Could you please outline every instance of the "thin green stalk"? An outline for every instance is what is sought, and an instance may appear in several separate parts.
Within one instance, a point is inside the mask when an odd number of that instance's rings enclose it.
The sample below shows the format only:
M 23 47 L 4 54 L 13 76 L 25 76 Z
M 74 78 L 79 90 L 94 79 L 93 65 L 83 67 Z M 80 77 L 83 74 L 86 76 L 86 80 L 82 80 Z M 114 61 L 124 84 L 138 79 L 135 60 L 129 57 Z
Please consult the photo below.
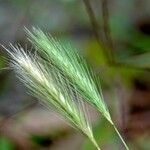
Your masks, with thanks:
M 88 136 L 88 137 L 92 143 L 96 148 L 97 150 L 101 150 L 101 149 L 95 139 L 93 135 L 94 134 L 88 134 L 91 136 Z M 85 134 L 85 133 L 84 132 L 84 134 Z M 87 134 L 86 135 L 87 137 Z
M 92 141 L 92 142 L 97 149 L 97 150 L 101 150 L 94 138 L 90 140 Z
M 129 148 L 124 140 L 118 130 L 114 124 L 113 125 L 113 126 L 115 130 L 122 142 L 126 149 L 127 150 L 129 150 Z

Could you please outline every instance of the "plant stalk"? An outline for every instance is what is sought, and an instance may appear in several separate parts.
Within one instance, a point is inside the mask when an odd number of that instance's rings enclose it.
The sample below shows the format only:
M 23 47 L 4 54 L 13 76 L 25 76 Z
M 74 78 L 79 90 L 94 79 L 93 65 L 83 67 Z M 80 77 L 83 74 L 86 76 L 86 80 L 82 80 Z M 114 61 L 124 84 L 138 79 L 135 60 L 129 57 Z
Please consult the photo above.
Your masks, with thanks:
M 126 149 L 127 150 L 129 150 L 129 148 L 124 140 L 118 130 L 114 124 L 113 125 L 113 126 L 115 130 L 122 142 Z
M 86 10 L 88 14 L 91 24 L 93 32 L 94 35 L 99 45 L 102 46 L 102 41 L 101 43 L 102 39 L 100 39 L 99 33 L 98 28 L 99 30 L 99 25 L 98 24 L 93 10 L 89 0 L 83 0 L 84 4 L 86 8 Z
M 101 150 L 94 138 L 90 138 L 91 141 L 96 148 L 97 150 Z
M 109 11 L 108 4 L 108 0 L 100 0 L 101 2 L 101 6 L 102 4 L 101 8 L 102 12 L 101 12 L 102 14 L 103 24 L 104 40 L 104 46 L 106 46 L 108 53 L 108 58 L 110 63 L 113 64 L 114 62 L 114 56 L 113 51 L 114 47 L 113 46 L 113 42 L 111 36 L 111 32 L 109 22 Z

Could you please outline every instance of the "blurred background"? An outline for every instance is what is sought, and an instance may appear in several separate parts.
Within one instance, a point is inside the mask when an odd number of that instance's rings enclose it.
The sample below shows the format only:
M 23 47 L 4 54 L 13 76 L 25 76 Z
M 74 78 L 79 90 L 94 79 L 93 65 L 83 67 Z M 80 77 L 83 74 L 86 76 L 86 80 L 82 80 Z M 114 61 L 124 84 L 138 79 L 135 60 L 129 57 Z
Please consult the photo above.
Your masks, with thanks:
M 150 150 L 150 0 L 0 0 L 0 43 L 7 47 L 10 41 L 12 44 L 19 43 L 24 47 L 28 45 L 29 51 L 32 46 L 27 40 L 24 30 L 24 26 L 30 29 L 34 26 L 39 27 L 44 31 L 50 33 L 60 39 L 68 39 L 76 47 L 79 52 L 87 61 L 92 67 L 97 76 L 101 77 L 101 85 L 106 102 L 108 105 L 113 119 L 124 138 L 132 150 Z M 73 129 L 61 118 L 53 112 L 40 105 L 36 99 L 28 95 L 26 90 L 22 84 L 16 79 L 14 72 L 8 69 L 9 63 L 5 50 L 1 47 L 0 50 L 0 150 L 78 150 L 94 150 L 93 146 L 88 139 Z M 99 144 L 103 150 L 123 150 L 124 148 L 120 140 L 113 129 L 106 120 L 97 113 L 93 108 L 89 107 L 89 110 L 94 130 L 94 134 Z

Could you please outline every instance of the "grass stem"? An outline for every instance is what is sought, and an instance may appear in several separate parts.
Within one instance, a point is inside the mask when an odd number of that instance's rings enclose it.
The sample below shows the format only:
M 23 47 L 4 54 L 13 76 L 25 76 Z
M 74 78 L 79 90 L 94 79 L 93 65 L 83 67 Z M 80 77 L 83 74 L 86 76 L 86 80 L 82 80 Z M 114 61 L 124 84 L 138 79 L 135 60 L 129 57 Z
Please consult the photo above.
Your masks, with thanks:
M 119 137 L 124 145 L 126 149 L 127 150 L 129 150 L 129 148 L 124 140 L 118 130 L 114 124 L 113 126 L 114 128 Z
M 97 149 L 98 150 L 102 150 L 100 148 L 95 140 L 96 139 L 91 139 L 92 142 Z

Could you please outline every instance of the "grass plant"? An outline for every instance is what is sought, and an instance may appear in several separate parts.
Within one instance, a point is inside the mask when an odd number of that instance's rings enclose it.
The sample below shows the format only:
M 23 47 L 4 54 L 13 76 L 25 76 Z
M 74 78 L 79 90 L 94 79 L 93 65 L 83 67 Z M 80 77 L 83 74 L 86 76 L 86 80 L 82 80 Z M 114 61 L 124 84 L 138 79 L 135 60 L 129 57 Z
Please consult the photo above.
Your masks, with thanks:
M 85 107 L 81 97 L 75 89 L 70 88 L 70 84 L 56 68 L 51 65 L 47 65 L 45 61 L 35 54 L 28 53 L 20 46 L 13 46 L 12 44 L 10 49 L 6 49 L 8 53 L 11 58 L 11 67 L 15 72 L 17 76 L 20 80 L 29 90 L 30 94 L 39 99 L 39 101 L 43 103 L 46 107 L 55 109 L 57 112 L 69 121 L 70 125 L 77 129 L 81 132 L 88 137 L 98 150 L 100 150 L 100 149 L 93 135 L 92 129 L 87 115 L 84 107 Z
M 112 120 L 107 106 L 104 100 L 100 85 L 97 79 L 94 74 L 88 66 L 84 59 L 80 57 L 76 50 L 71 46 L 68 44 L 64 44 L 60 41 L 54 38 L 50 35 L 46 34 L 41 30 L 34 27 L 32 32 L 30 32 L 27 28 L 26 31 L 28 35 L 28 38 L 31 42 L 43 56 L 47 61 L 51 63 L 59 69 L 70 82 L 77 90 L 80 95 L 82 95 L 83 99 L 95 107 L 110 123 L 114 128 L 116 132 L 122 141 L 126 149 L 129 150 L 129 149 Z
M 15 46 L 11 45 L 11 50 L 6 49 L 11 58 L 11 66 L 15 71 L 18 77 L 25 85 L 29 90 L 30 93 L 37 98 L 47 107 L 55 108 L 59 114 L 63 115 L 70 123 L 72 125 L 88 137 L 92 142 L 98 150 L 100 149 L 96 141 L 95 141 L 88 117 L 85 110 L 83 101 L 87 102 L 96 108 L 109 122 L 114 128 L 116 132 L 122 141 L 126 149 L 126 150 L 130 150 L 129 149 L 112 120 L 107 106 L 104 100 L 102 92 L 99 81 L 94 74 L 92 70 L 88 66 L 86 62 L 77 52 L 71 45 L 62 43 L 62 42 L 54 38 L 50 35 L 46 34 L 41 30 L 34 27 L 31 33 L 28 29 L 25 29 L 28 35 L 28 38 L 32 44 L 36 47 L 37 51 L 43 56 L 41 57 L 35 54 L 28 53 L 20 46 Z

